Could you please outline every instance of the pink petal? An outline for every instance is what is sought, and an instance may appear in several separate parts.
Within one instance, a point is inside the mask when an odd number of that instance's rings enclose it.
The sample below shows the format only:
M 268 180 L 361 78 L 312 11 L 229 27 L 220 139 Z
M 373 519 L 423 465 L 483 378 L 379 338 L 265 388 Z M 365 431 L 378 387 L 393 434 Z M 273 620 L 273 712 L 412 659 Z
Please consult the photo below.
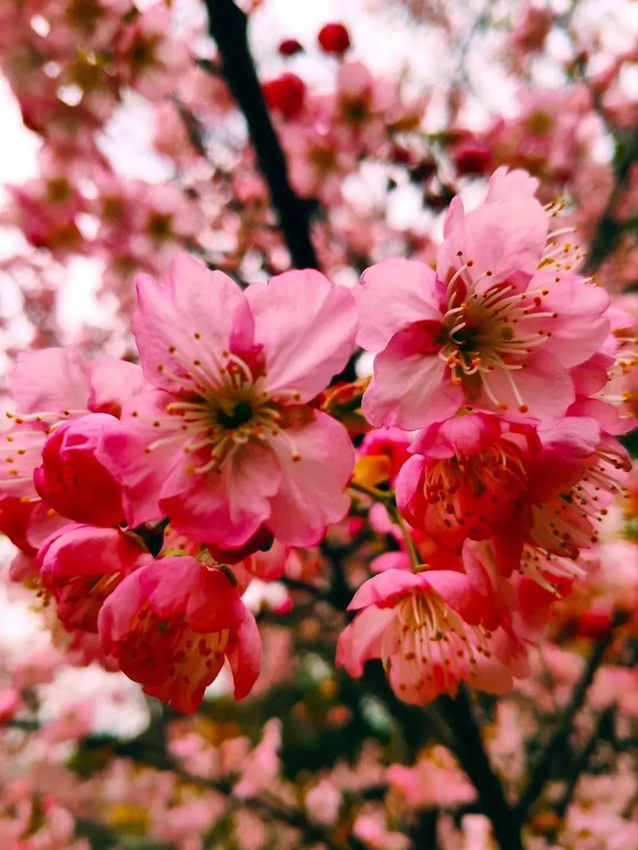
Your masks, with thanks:
M 274 395 L 279 390 L 294 390 L 300 393 L 299 401 L 307 401 L 313 398 L 327 386 L 333 376 L 343 369 L 353 351 L 356 326 L 356 309 L 351 292 L 343 287 L 333 285 L 319 272 L 309 269 L 291 271 L 272 278 L 268 284 L 255 284 L 247 289 L 246 296 L 251 307 L 255 323 L 255 341 L 263 346 L 266 359 L 267 376 L 264 387 Z
M 241 350 L 250 347 L 252 341 L 253 321 L 249 306 L 243 294 L 230 278 L 220 272 L 213 272 L 187 255 L 179 253 L 171 265 L 167 286 L 162 286 L 147 275 L 140 275 L 136 280 L 137 304 L 133 319 L 133 327 L 145 376 L 153 385 L 166 390 L 176 392 L 185 388 L 195 392 L 199 373 L 217 374 L 222 364 L 222 353 L 233 348 Z
M 344 667 L 352 677 L 358 677 L 362 675 L 365 662 L 370 659 L 381 657 L 381 646 L 383 633 L 394 618 L 394 612 L 390 609 L 382 609 L 371 607 L 358 614 L 350 625 L 346 627 L 339 637 L 337 646 L 336 663 L 338 667 Z
M 436 286 L 436 276 L 433 270 L 423 263 L 399 258 L 390 258 L 368 268 L 363 273 L 361 286 L 354 291 L 359 314 L 359 327 L 356 344 L 372 352 L 380 352 L 396 333 L 407 328 L 410 324 L 424 320 L 440 321 L 441 317 Z
M 558 313 L 558 318 L 545 320 L 551 330 L 552 335 L 543 346 L 544 351 L 553 355 L 567 368 L 583 363 L 596 354 L 609 332 L 609 321 L 605 313 L 610 303 L 610 296 L 603 287 L 587 282 L 575 275 L 561 275 L 558 283 L 554 282 L 555 275 L 546 272 L 538 275 L 530 281 L 530 286 L 540 287 L 544 278 L 549 277 L 547 288 L 551 291 L 543 299 L 543 310 Z
M 10 392 L 22 413 L 59 412 L 66 410 L 86 410 L 90 390 L 88 376 L 87 364 L 80 355 L 69 349 L 51 348 L 19 353 L 8 380 Z
M 251 612 L 246 609 L 244 618 L 236 633 L 231 636 L 226 652 L 233 675 L 234 689 L 234 698 L 238 700 L 242 699 L 250 693 L 259 675 L 261 667 L 262 649 L 261 637 L 254 617 Z
M 107 413 L 113 416 L 120 417 L 123 404 L 131 397 L 152 388 L 145 380 L 140 366 L 123 360 L 108 357 L 99 359 L 89 362 L 88 367 L 91 391 L 88 403 L 88 409 L 94 412 Z
M 449 606 L 455 610 L 465 622 L 473 625 L 482 621 L 482 613 L 480 608 L 481 598 L 472 587 L 468 578 L 464 573 L 451 570 L 432 570 L 418 574 L 424 584 L 428 585 L 439 593 Z
M 525 418 L 538 420 L 546 424 L 552 424 L 564 416 L 567 409 L 575 399 L 573 383 L 567 371 L 553 356 L 541 350 L 536 350 L 524 363 L 522 369 L 509 372 L 505 369 L 496 369 L 492 372 L 483 374 L 483 382 L 489 386 L 492 396 L 507 406 L 506 415 L 514 419 L 519 419 L 519 403 L 526 405 Z M 479 398 L 480 406 L 488 409 L 499 410 L 483 389 Z M 513 383 L 516 387 L 518 395 L 514 392 Z
M 181 432 L 178 421 L 172 431 L 167 428 L 155 429 L 152 424 L 157 418 L 166 419 L 166 405 L 174 398 L 168 394 L 160 391 L 152 391 L 135 397 L 126 403 L 121 420 L 111 434 L 106 432 L 96 452 L 96 457 L 122 485 L 125 514 L 129 525 L 134 526 L 159 518 L 162 514 L 159 503 L 162 486 L 174 467 L 182 460 L 180 439 L 149 452 L 145 450 L 157 440 L 172 436 L 179 437 Z
M 115 646 L 131 631 L 131 622 L 141 608 L 146 598 L 140 582 L 141 577 L 152 565 L 148 565 L 128 575 L 115 589 L 107 599 L 101 608 L 98 617 L 98 630 L 105 653 L 110 654 Z
M 359 588 L 348 606 L 348 610 L 355 610 L 369 606 L 386 607 L 392 607 L 399 596 L 403 595 L 414 588 L 423 586 L 422 574 L 417 575 L 400 569 L 389 569 L 370 578 Z
M 475 281 L 488 270 L 492 274 L 476 287 L 479 293 L 510 278 L 533 275 L 543 254 L 547 236 L 547 216 L 541 204 L 533 198 L 518 198 L 511 200 L 484 204 L 466 216 L 462 226 L 458 225 L 452 229 L 437 253 L 437 275 L 446 282 L 462 263 L 472 260 L 471 279 Z
M 464 395 L 461 388 L 452 385 L 447 366 L 439 358 L 432 341 L 433 335 L 429 328 L 413 327 L 394 336 L 385 350 L 376 356 L 374 363 L 374 378 L 363 398 L 362 410 L 367 420 L 373 425 L 390 427 L 396 425 L 407 430 L 423 428 L 454 415 L 464 402 Z
M 163 483 L 160 500 L 162 511 L 171 518 L 172 525 L 182 533 L 223 547 L 236 548 L 246 543 L 270 516 L 270 500 L 281 487 L 282 473 L 276 456 L 270 448 L 255 444 L 248 444 L 222 465 L 221 472 L 193 473 L 187 467 L 198 464 L 197 455 L 192 454 L 176 466 L 168 479 Z
M 325 413 L 316 411 L 314 421 L 300 427 L 287 429 L 272 439 L 271 445 L 278 457 L 283 476 L 280 488 L 272 500 L 271 529 L 277 539 L 286 544 L 296 546 L 313 546 L 322 539 L 327 525 L 342 520 L 351 502 L 344 492 L 354 465 L 354 453 L 351 441 L 344 427 Z M 292 459 L 300 456 L 300 460 Z
M 495 170 L 490 178 L 485 203 L 500 201 L 506 201 L 521 197 L 534 197 L 540 185 L 540 181 L 536 178 L 531 176 L 523 169 L 510 170 L 505 166 L 501 166 Z
M 428 429 L 419 433 L 410 448 L 411 452 L 423 454 L 432 459 L 447 459 L 458 453 L 467 456 L 476 454 L 493 444 L 501 435 L 503 431 L 503 425 L 500 417 L 475 411 L 472 415 L 462 416 L 431 425 Z

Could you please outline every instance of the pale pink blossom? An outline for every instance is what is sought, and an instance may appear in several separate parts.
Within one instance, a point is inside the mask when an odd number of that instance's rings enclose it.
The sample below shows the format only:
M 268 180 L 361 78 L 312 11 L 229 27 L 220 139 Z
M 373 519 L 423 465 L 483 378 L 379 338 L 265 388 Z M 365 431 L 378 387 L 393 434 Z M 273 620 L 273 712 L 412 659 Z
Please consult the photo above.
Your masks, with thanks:
M 402 701 L 423 705 L 442 692 L 455 693 L 462 680 L 482 689 L 497 693 L 506 692 L 513 685 L 510 670 L 493 653 L 491 632 L 499 625 L 499 618 L 489 597 L 480 595 L 472 586 L 466 574 L 447 570 L 428 570 L 415 574 L 403 570 L 389 569 L 364 582 L 348 607 L 360 612 L 340 636 L 337 651 L 337 664 L 356 677 L 362 676 L 365 661 L 372 658 L 381 658 L 393 689 Z

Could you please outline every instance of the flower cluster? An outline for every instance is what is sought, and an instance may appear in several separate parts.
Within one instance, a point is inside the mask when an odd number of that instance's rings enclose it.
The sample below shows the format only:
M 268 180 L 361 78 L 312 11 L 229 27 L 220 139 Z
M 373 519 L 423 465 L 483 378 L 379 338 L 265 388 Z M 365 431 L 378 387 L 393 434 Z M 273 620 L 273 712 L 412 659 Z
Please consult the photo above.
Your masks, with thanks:
M 360 345 L 375 353 L 373 378 L 363 397 L 362 410 L 371 425 L 387 429 L 388 441 L 403 445 L 411 432 L 410 456 L 386 482 L 394 487 L 407 541 L 403 551 L 378 559 L 380 573 L 361 586 L 349 608 L 360 611 L 340 637 L 337 662 L 359 677 L 366 659 L 381 658 L 396 694 L 407 702 L 424 703 L 443 691 L 454 694 L 461 680 L 498 694 L 511 686 L 511 677 L 525 676 L 527 644 L 537 637 L 551 599 L 568 594 L 575 580 L 585 577 L 598 541 L 597 527 L 622 487 L 632 462 L 614 435 L 635 426 L 635 418 L 606 392 L 617 361 L 624 357 L 621 335 L 616 335 L 608 293 L 576 271 L 582 253 L 570 228 L 560 228 L 554 209 L 545 209 L 533 196 L 539 183 L 524 172 L 498 169 L 491 178 L 485 203 L 467 214 L 459 197 L 449 207 L 435 269 L 415 261 L 389 258 L 364 272 L 358 295 Z M 367 437 L 360 452 L 368 455 Z
M 109 359 L 87 363 L 70 350 L 48 349 L 21 355 L 9 379 L 17 410 L 7 412 L 10 426 L 2 435 L 0 527 L 21 550 L 12 567 L 14 578 L 37 583 L 46 599 L 56 599 L 58 620 L 88 649 L 99 634 L 101 658 L 144 685 L 145 692 L 192 712 L 228 658 L 238 699 L 250 691 L 259 673 L 261 647 L 255 619 L 240 597 L 253 574 L 280 575 L 290 546 L 312 546 L 322 539 L 329 524 L 342 520 L 350 505 L 344 491 L 354 465 L 354 450 L 345 427 L 313 403 L 334 376 L 345 366 L 354 348 L 356 313 L 353 295 L 313 271 L 289 272 L 244 292 L 225 274 L 213 272 L 185 254 L 175 257 L 164 284 L 143 276 L 139 278 L 134 326 L 142 366 Z M 273 554 L 264 564 L 255 553 L 270 546 Z
M 629 317 L 611 309 L 606 291 L 576 272 L 580 252 L 571 231 L 533 197 L 538 183 L 522 171 L 497 170 L 483 204 L 467 214 L 459 197 L 450 204 L 435 269 L 416 261 L 390 258 L 364 271 L 361 286 L 352 292 L 312 270 L 288 272 L 242 290 L 228 277 L 181 253 L 174 258 L 163 283 L 140 274 L 133 325 L 141 366 L 109 359 L 86 362 L 69 350 L 48 349 L 21 355 L 10 378 L 15 407 L 2 437 L 0 527 L 21 550 L 12 567 L 14 578 L 36 584 L 78 646 L 142 684 L 146 693 L 192 712 L 228 660 L 237 699 L 249 694 L 259 674 L 261 646 L 256 620 L 242 596 L 253 578 L 280 579 L 298 549 L 316 546 L 350 511 L 349 483 L 360 501 L 370 500 L 369 525 L 395 542 L 370 565 L 376 574 L 362 583 L 349 606 L 358 613 L 340 636 L 336 662 L 358 677 L 367 659 L 381 658 L 394 692 L 406 702 L 424 703 L 464 682 L 501 694 L 528 671 L 527 652 L 552 599 L 567 594 L 595 557 L 598 524 L 622 488 L 631 462 L 615 436 L 634 425 L 629 389 L 608 388 L 636 364 L 627 352 Z M 375 354 L 372 381 L 330 386 L 355 352 L 355 344 Z

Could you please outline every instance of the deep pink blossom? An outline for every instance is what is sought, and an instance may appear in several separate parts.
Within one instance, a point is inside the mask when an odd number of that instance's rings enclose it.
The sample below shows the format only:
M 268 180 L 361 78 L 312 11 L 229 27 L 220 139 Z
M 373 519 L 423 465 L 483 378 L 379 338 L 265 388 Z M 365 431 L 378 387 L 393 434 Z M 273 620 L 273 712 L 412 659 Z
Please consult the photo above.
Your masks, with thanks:
M 240 699 L 250 692 L 259 673 L 261 657 L 261 644 L 255 619 L 243 602 L 227 575 L 219 569 L 207 567 L 190 556 L 168 556 L 130 574 L 105 601 L 99 614 L 98 628 L 105 651 L 114 655 L 125 675 L 143 685 L 145 693 L 171 703 L 178 711 L 194 712 L 201 702 L 205 689 L 218 675 L 227 657 L 233 674 L 235 699 Z
M 540 441 L 534 428 L 523 423 L 512 423 L 496 415 L 478 412 L 433 425 L 418 434 L 411 448 L 413 455 L 401 469 L 397 483 L 397 503 L 411 525 L 422 530 L 441 547 L 459 552 L 464 539 L 510 538 L 512 525 L 521 522 L 529 487 L 531 468 L 540 450 Z M 516 566 L 521 555 L 511 551 L 512 563 Z
M 124 520 L 121 488 L 119 484 L 94 455 L 103 436 L 116 427 L 117 419 L 109 414 L 93 413 L 59 425 L 47 440 L 42 450 L 42 464 L 34 472 L 34 482 L 39 495 L 60 514 L 81 523 L 87 523 L 99 526 L 115 526 Z
M 29 557 L 35 554 L 42 541 L 69 520 L 55 514 L 48 503 L 43 502 L 34 484 L 34 472 L 42 463 L 42 451 L 47 441 L 57 429 L 89 413 L 119 415 L 123 401 L 146 386 L 140 367 L 111 358 L 99 359 L 88 363 L 77 353 L 69 349 L 49 348 L 20 353 L 9 375 L 9 392 L 15 404 L 15 411 L 7 413 L 9 427 L 0 433 L 0 528 Z M 95 506 L 100 510 L 99 499 L 94 500 Z
M 140 277 L 134 327 L 145 375 L 158 389 L 135 397 L 125 408 L 119 433 L 105 436 L 101 458 L 123 485 L 127 520 L 132 526 L 167 514 L 176 530 L 225 548 L 241 548 L 265 526 L 284 544 L 311 545 L 319 541 L 328 523 L 342 519 L 349 504 L 343 491 L 353 467 L 353 450 L 344 426 L 308 404 L 345 364 L 352 350 L 355 323 L 354 304 L 349 291 L 332 285 L 316 271 L 292 271 L 272 279 L 268 285 L 253 285 L 244 293 L 221 272 L 211 272 L 187 255 L 176 256 L 164 286 L 147 277 Z
M 412 429 L 443 421 L 465 406 L 505 413 L 510 418 L 528 418 L 548 424 L 559 420 L 576 398 L 569 370 L 593 356 L 606 338 L 609 326 L 605 313 L 610 301 L 605 291 L 574 273 L 571 243 L 548 231 L 548 215 L 533 195 L 537 183 L 524 172 L 500 169 L 492 176 L 486 202 L 467 215 L 459 198 L 453 200 L 445 222 L 445 239 L 438 252 L 436 272 L 422 263 L 398 259 L 385 260 L 365 271 L 358 297 L 360 311 L 359 344 L 376 353 L 373 381 L 363 399 L 363 412 L 372 424 Z

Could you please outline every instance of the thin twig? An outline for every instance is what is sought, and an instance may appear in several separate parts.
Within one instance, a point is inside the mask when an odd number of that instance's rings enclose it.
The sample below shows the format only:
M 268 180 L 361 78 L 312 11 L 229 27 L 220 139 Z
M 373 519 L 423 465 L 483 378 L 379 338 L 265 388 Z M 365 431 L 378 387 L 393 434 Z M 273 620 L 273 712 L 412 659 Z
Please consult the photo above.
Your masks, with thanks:
M 575 687 L 570 701 L 563 713 L 560 723 L 544 749 L 541 753 L 534 768 L 528 785 L 522 794 L 519 803 L 519 815 L 524 819 L 528 810 L 541 794 L 545 784 L 551 776 L 553 767 L 557 760 L 565 754 L 569 747 L 569 737 L 575 716 L 583 706 L 589 688 L 592 683 L 598 669 L 603 661 L 605 654 L 614 637 L 615 627 L 619 623 L 617 618 L 605 638 L 596 644 L 581 676 Z
M 283 237 L 290 253 L 293 265 L 299 268 L 319 268 L 319 262 L 310 237 L 310 204 L 299 198 L 293 190 L 288 179 L 286 159 L 269 115 L 247 40 L 247 17 L 231 0 L 204 0 L 209 15 L 209 32 L 217 44 L 221 58 L 221 71 L 246 121 L 259 166 L 268 185 L 273 206 L 277 212 Z

